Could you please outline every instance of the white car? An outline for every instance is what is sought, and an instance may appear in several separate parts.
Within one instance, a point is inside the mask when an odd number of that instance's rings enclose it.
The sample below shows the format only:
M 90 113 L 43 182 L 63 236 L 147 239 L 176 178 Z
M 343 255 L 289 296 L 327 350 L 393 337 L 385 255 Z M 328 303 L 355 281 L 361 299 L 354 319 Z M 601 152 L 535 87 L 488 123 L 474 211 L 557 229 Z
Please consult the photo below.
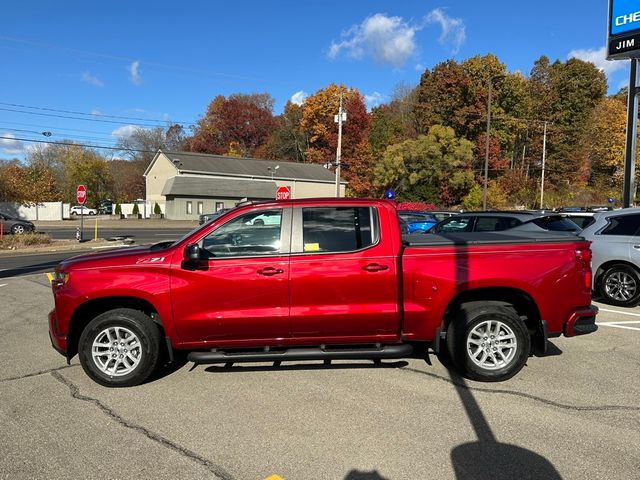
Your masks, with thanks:
M 86 215 L 97 215 L 97 210 L 95 209 L 89 208 L 85 206 L 72 206 L 70 209 L 70 215 L 74 216 L 83 214 Z

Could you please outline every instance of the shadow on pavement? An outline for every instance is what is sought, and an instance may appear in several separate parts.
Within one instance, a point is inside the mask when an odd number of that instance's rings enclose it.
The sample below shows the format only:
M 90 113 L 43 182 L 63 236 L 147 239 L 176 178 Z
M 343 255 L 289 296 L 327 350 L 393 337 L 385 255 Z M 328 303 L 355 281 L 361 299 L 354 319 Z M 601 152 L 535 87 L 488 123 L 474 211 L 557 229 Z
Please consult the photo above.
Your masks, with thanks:
M 373 471 L 369 472 L 367 471 L 351 470 L 343 480 L 390 480 L 385 477 L 381 476 L 377 471 Z
M 451 452 L 451 461 L 457 479 L 482 479 L 503 480 L 517 479 L 521 480 L 534 479 L 556 480 L 562 478 L 553 465 L 545 458 L 531 451 L 518 446 L 499 442 L 494 435 L 483 413 L 463 378 L 450 371 L 451 379 L 461 400 L 471 424 L 478 438 L 478 441 L 457 446 Z
M 402 368 L 408 365 L 407 361 L 377 362 L 363 363 L 318 363 L 278 365 L 279 364 L 265 365 L 252 365 L 242 364 L 236 365 L 232 363 L 221 366 L 210 365 L 204 370 L 209 373 L 228 373 L 251 372 L 278 371 L 324 370 L 353 369 L 388 368 Z

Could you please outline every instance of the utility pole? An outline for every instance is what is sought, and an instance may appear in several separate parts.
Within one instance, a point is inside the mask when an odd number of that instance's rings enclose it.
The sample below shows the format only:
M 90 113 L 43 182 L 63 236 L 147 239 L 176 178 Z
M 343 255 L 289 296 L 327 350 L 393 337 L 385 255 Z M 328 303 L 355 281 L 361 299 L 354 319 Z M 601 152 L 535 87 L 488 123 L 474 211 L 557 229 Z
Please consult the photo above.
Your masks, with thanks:
M 636 191 L 635 178 L 636 148 L 637 140 L 637 116 L 638 106 L 637 65 L 638 61 L 635 57 L 630 60 L 630 74 L 628 91 L 627 114 L 624 175 L 623 186 L 623 208 L 629 208 L 634 204 Z
M 335 183 L 336 189 L 336 198 L 340 198 L 340 181 L 341 159 L 342 126 L 342 122 L 346 121 L 346 112 L 343 111 L 343 95 L 341 92 L 338 114 L 334 116 L 334 122 L 338 123 L 338 139 L 336 155 Z
M 483 201 L 483 210 L 486 211 L 487 209 L 487 199 L 488 177 L 489 152 L 490 134 L 491 109 L 492 93 L 492 82 L 493 78 L 490 78 L 488 84 L 487 118 L 487 122 L 485 142 L 485 151 L 484 174 Z
M 544 124 L 543 144 L 542 163 L 541 184 L 540 207 L 543 210 L 544 190 L 545 171 L 546 149 L 547 127 L 547 121 L 545 121 Z

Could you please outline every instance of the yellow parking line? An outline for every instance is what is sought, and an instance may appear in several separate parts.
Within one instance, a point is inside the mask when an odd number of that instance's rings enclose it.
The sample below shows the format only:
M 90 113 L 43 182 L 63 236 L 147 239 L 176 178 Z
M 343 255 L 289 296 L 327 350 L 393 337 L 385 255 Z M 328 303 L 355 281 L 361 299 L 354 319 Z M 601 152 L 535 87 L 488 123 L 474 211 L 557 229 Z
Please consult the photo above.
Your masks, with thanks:
M 54 278 L 52 273 L 46 273 L 46 277 L 47 277 L 50 283 L 52 283 L 53 279 Z
M 284 478 L 279 476 L 275 474 L 270 476 L 266 478 L 264 479 L 266 480 L 285 480 Z

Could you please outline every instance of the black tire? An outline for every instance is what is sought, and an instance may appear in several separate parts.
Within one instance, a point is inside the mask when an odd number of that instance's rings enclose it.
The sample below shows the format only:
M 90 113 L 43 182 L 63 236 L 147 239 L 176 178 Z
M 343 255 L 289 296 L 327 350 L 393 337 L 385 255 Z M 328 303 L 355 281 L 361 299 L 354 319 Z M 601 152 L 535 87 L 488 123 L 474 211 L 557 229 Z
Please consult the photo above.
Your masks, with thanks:
M 615 306 L 630 307 L 637 306 L 640 302 L 640 277 L 637 271 L 633 267 L 622 264 L 618 264 L 612 266 L 606 270 L 599 280 L 599 292 L 606 302 Z
M 140 311 L 124 308 L 120 308 L 103 313 L 92 320 L 85 328 L 80 337 L 78 349 L 80 362 L 86 374 L 96 382 L 107 387 L 127 387 L 141 384 L 156 370 L 161 356 L 161 333 L 159 327 L 146 315 Z M 102 344 L 97 351 L 93 351 L 94 342 Z M 112 343 L 120 337 L 121 342 Z
M 18 224 L 16 224 L 12 226 L 11 230 L 12 234 L 19 235 L 26 233 L 27 229 L 24 225 Z
M 460 313 L 453 320 L 449 326 L 447 333 L 447 349 L 454 364 L 466 378 L 486 382 L 495 382 L 507 380 L 517 374 L 524 366 L 528 358 L 531 346 L 530 337 L 526 326 L 513 309 L 503 304 L 487 302 L 462 307 Z M 471 350 L 470 345 L 477 345 L 475 352 Z M 488 325 L 492 327 L 491 331 L 485 332 Z M 500 335 L 496 335 L 494 329 L 498 329 Z M 484 329 L 486 336 L 480 335 Z

